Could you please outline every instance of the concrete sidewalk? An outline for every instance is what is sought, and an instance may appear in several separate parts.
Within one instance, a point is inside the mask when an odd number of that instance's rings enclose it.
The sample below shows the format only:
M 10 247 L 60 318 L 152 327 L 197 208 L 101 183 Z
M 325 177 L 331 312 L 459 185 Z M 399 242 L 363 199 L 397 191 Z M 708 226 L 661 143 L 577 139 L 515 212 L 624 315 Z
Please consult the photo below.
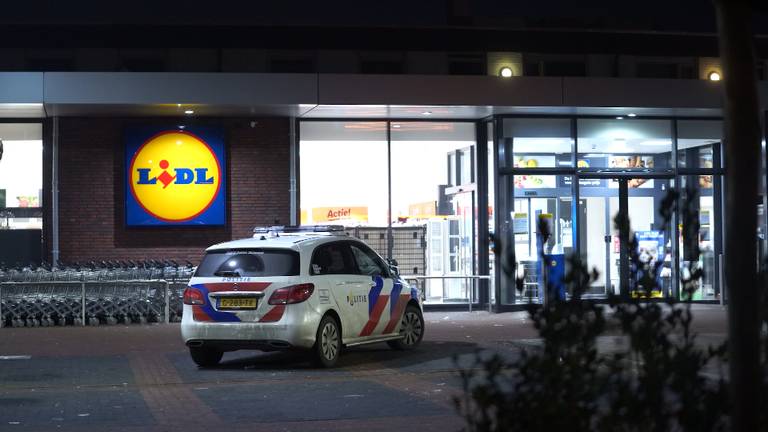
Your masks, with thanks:
M 388 431 L 392 430 L 449 431 L 461 429 L 463 420 L 456 415 L 451 398 L 460 392 L 456 360 L 467 365 L 477 350 L 490 350 L 513 358 L 525 344 L 537 339 L 525 312 L 494 314 L 483 312 L 426 312 L 427 333 L 421 347 L 411 352 L 396 352 L 381 344 L 345 350 L 336 369 L 326 370 L 312 368 L 306 355 L 292 352 L 264 353 L 253 351 L 226 353 L 222 365 L 205 371 L 194 366 L 181 342 L 178 325 L 36 328 L 8 328 L 0 330 L 0 369 L 0 431 L 58 430 L 75 431 L 207 431 L 215 428 L 238 431 Z M 695 306 L 697 331 L 718 337 L 725 331 L 725 312 L 720 306 Z

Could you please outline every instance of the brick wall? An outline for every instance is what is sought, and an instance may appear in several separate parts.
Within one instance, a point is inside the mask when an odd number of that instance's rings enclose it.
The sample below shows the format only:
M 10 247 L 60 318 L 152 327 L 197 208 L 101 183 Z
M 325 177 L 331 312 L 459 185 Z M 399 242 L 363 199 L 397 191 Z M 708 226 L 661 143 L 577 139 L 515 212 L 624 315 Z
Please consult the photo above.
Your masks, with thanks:
M 194 227 L 146 228 L 126 227 L 124 223 L 124 155 L 123 130 L 128 125 L 178 125 L 178 119 L 61 118 L 59 143 L 60 259 L 64 262 L 81 261 L 93 259 L 167 259 L 199 261 L 204 248 L 218 242 L 250 236 L 252 226 L 288 222 L 290 210 L 289 179 L 289 119 L 261 119 L 251 128 L 251 119 L 213 119 L 197 120 L 198 124 L 223 126 L 226 131 L 227 167 L 227 223 L 225 227 L 203 228 Z M 189 119 L 184 119 L 185 124 L 190 124 Z

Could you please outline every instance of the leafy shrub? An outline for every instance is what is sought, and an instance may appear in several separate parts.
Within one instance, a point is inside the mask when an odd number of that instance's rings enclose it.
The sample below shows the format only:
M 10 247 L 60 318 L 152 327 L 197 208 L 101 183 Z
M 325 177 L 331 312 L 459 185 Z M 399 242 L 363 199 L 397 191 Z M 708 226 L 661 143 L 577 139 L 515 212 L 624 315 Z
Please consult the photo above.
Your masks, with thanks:
M 723 369 L 726 359 L 726 345 L 701 348 L 691 329 L 693 318 L 689 303 L 681 304 L 672 299 L 661 302 L 648 302 L 651 292 L 660 288 L 656 277 L 663 263 L 643 261 L 637 252 L 637 239 L 632 235 L 629 220 L 616 217 L 614 223 L 622 238 L 629 239 L 630 279 L 639 295 L 635 297 L 609 295 L 606 306 L 581 298 L 598 274 L 575 256 L 567 257 L 568 271 L 563 281 L 571 297 L 564 301 L 550 294 L 553 286 L 548 286 L 544 305 L 527 304 L 526 309 L 542 341 L 541 347 L 521 350 L 519 358 L 508 360 L 498 354 L 478 353 L 472 366 L 460 370 L 464 394 L 454 400 L 456 408 L 465 420 L 465 430 L 472 432 L 561 430 L 580 431 L 663 431 L 674 430 L 697 431 L 723 430 L 727 428 L 728 398 Z M 671 190 L 662 202 L 661 217 L 666 227 L 679 201 L 684 235 L 695 261 L 698 257 L 698 216 L 685 204 L 698 198 L 695 190 L 687 189 L 683 197 Z M 599 340 L 610 331 L 618 331 L 627 347 L 612 354 L 598 352 Z M 703 269 L 694 266 L 682 283 L 683 298 L 690 300 Z M 509 256 L 500 256 L 507 277 L 514 278 L 514 258 Z M 706 375 L 707 366 L 720 366 L 715 380 Z M 540 222 L 538 229 L 547 244 L 548 226 Z M 518 279 L 515 283 L 520 290 L 523 281 Z M 539 247 L 540 260 L 544 258 L 543 250 Z

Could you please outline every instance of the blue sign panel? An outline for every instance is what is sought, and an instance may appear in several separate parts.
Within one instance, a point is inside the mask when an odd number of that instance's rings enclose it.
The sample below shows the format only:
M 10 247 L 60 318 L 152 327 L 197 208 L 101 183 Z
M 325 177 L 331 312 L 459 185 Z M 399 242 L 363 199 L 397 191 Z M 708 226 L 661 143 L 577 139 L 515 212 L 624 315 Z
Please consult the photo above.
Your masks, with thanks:
M 226 198 L 224 134 L 223 129 L 210 127 L 176 128 L 148 127 L 136 127 L 125 130 L 125 179 L 126 225 L 131 226 L 199 226 L 224 225 L 226 220 Z

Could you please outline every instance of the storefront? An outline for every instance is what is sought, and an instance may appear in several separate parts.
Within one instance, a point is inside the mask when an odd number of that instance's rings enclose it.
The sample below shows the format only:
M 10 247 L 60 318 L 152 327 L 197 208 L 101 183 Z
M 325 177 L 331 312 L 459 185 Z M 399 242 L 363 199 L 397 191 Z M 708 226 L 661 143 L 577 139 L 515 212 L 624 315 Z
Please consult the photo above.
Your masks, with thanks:
M 39 252 L 37 256 L 20 255 L 3 240 L 4 262 L 168 259 L 197 262 L 204 248 L 217 242 L 248 236 L 254 226 L 293 223 L 341 223 L 384 256 L 398 260 L 402 275 L 423 287 L 429 305 L 438 308 L 494 307 L 499 311 L 542 300 L 536 226 L 541 218 L 550 221 L 552 234 L 544 249 L 554 255 L 578 254 L 599 273 L 586 296 L 599 299 L 612 293 L 632 295 L 633 287 L 626 275 L 627 250 L 612 223 L 616 213 L 628 216 L 646 258 L 663 264 L 655 297 L 680 299 L 681 283 L 694 267 L 704 269 L 693 300 L 722 302 L 724 168 L 719 90 L 708 82 L 658 83 L 616 79 L 453 77 L 233 74 L 23 74 L 0 75 L 17 92 L 0 100 L 0 137 L 6 144 L 0 177 L 3 235 L 32 229 L 37 237 L 24 243 Z M 669 189 L 684 190 L 691 185 L 698 192 L 695 201 L 685 200 L 699 224 L 697 240 L 685 239 L 687 228 L 678 212 L 663 221 L 658 212 Z M 165 150 L 137 162 L 131 159 L 159 134 L 201 138 L 192 148 L 207 150 L 199 160 L 184 160 L 188 152 Z M 763 203 L 755 203 L 761 225 L 756 240 L 762 252 L 766 216 Z M 195 188 L 188 196 L 193 209 L 162 189 Z M 497 258 L 509 252 L 518 265 L 511 269 Z M 515 274 L 525 280 L 521 292 L 510 282 Z M 702 252 L 694 261 L 693 244 Z
M 628 116 L 568 118 L 505 117 L 498 120 L 497 162 L 500 218 L 495 226 L 501 237 L 514 244 L 514 254 L 518 267 L 516 275 L 524 279 L 524 289 L 519 293 L 503 278 L 499 291 L 501 305 L 541 300 L 540 268 L 537 244 L 537 221 L 544 216 L 551 220 L 551 236 L 544 248 L 546 254 L 577 254 L 600 275 L 590 286 L 585 297 L 604 298 L 609 294 L 632 294 L 635 289 L 621 263 L 629 263 L 628 250 L 622 243 L 613 219 L 619 214 L 628 216 L 642 258 L 659 263 L 659 290 L 653 293 L 654 297 L 680 299 L 681 274 L 684 280 L 693 268 L 703 268 L 703 275 L 693 296 L 694 300 L 720 301 L 721 296 L 723 172 L 722 149 L 722 123 L 719 119 L 639 118 L 628 112 Z M 701 253 L 696 262 L 692 262 L 691 243 L 684 241 L 683 233 L 687 231 L 677 211 L 665 218 L 660 213 L 662 201 L 670 188 L 684 191 L 691 186 L 699 196 L 694 200 L 680 199 L 678 205 L 686 205 L 699 221 L 697 245 Z
M 301 121 L 299 159 L 302 221 L 346 224 L 350 233 L 371 242 L 381 253 L 399 260 L 402 274 L 424 286 L 428 304 L 486 303 L 489 290 L 492 302 L 501 307 L 542 300 L 537 242 L 537 221 L 542 215 L 551 219 L 552 235 L 545 247 L 546 253 L 577 254 L 600 274 L 587 293 L 588 298 L 605 298 L 609 294 L 631 293 L 635 288 L 622 274 L 621 262 L 628 260 L 613 221 L 619 211 L 628 216 L 646 259 L 660 261 L 659 298 L 681 298 L 680 285 L 694 267 L 704 269 L 693 299 L 699 301 L 721 301 L 723 169 L 722 152 L 722 121 L 715 118 L 684 118 L 638 117 L 627 112 L 627 117 L 497 116 L 480 122 L 319 120 Z M 671 187 L 682 191 L 692 185 L 699 195 L 694 201 L 681 198 L 699 218 L 698 258 L 694 263 L 682 234 L 687 230 L 677 212 L 664 220 L 659 213 L 662 200 Z M 513 253 L 518 269 L 501 269 L 488 246 L 502 247 L 505 253 Z M 495 232 L 502 245 L 491 245 L 481 232 Z M 523 277 L 524 289 L 518 292 L 510 277 Z M 317 212 L 321 208 L 322 220 L 311 219 Z M 485 274 L 491 276 L 490 283 L 479 277 Z M 407 236 L 397 234 L 410 229 Z

